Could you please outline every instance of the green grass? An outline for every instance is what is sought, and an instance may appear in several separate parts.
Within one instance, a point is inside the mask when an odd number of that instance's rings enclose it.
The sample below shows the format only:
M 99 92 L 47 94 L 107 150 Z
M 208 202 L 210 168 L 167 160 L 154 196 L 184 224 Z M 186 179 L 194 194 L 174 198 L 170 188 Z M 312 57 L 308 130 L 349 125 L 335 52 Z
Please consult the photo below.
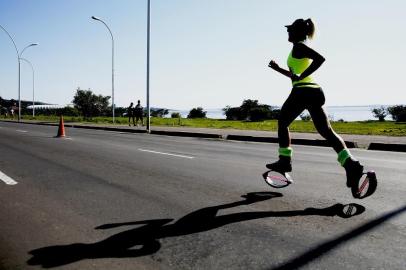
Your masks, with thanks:
M 199 119 L 157 118 L 153 117 L 151 120 L 151 126 L 187 127 L 204 128 L 227 129 L 255 130 L 266 131 L 277 131 L 277 120 L 269 120 L 261 122 L 233 121 L 229 120 L 209 119 Z M 378 121 L 364 121 L 360 122 L 332 122 L 331 124 L 336 133 L 343 134 L 377 135 L 396 136 L 406 136 L 406 123 L 398 123 L 391 121 L 380 122 Z M 80 122 L 86 124 L 112 124 L 112 117 L 94 117 L 96 118 L 86 120 L 81 117 L 74 117 L 64 116 L 64 122 Z M 295 121 L 291 124 L 290 129 L 293 132 L 308 132 L 313 133 L 317 132 L 312 121 Z M 58 116 L 36 116 L 34 120 L 33 116 L 24 115 L 23 120 L 49 121 L 54 122 L 60 121 Z M 124 117 L 116 117 L 116 125 L 128 125 L 128 118 Z

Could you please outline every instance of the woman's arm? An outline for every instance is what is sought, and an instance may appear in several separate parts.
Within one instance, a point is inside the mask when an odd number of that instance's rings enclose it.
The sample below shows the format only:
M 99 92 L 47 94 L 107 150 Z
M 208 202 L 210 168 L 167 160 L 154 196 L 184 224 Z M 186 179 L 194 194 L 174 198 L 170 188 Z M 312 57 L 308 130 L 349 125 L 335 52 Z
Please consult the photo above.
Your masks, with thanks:
M 282 74 L 292 79 L 293 74 L 289 71 L 279 67 L 279 65 L 273 60 L 271 60 L 268 66 L 269 67 Z
M 309 76 L 314 72 L 322 65 L 325 60 L 325 58 L 317 52 L 309 47 L 302 43 L 299 43 L 294 46 L 292 54 L 295 58 L 308 58 L 313 60 L 311 64 L 297 79 L 300 80 Z

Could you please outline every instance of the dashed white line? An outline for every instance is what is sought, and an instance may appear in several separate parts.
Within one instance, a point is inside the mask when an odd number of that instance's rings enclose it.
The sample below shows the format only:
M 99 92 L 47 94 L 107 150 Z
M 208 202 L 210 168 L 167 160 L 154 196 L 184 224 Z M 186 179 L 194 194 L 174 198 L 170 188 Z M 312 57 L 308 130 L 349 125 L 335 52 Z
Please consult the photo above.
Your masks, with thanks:
M 17 183 L 17 182 L 8 176 L 4 174 L 4 173 L 0 171 L 0 180 L 7 184 L 8 185 L 16 185 Z
M 172 156 L 184 158 L 191 159 L 192 159 L 195 157 L 182 155 L 168 153 L 155 151 L 151 150 L 143 149 L 138 149 L 139 151 L 152 153 L 157 154 Z
M 18 132 L 27 133 L 29 131 L 21 130 L 15 130 Z

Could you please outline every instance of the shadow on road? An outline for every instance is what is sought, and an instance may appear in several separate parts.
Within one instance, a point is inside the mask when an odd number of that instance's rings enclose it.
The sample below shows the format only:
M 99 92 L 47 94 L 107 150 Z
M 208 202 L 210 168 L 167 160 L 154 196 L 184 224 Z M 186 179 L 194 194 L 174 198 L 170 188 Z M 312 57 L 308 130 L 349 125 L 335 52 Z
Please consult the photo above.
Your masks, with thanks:
M 338 204 L 325 208 L 307 208 L 303 210 L 283 211 L 269 211 L 243 212 L 221 215 L 217 215 L 219 210 L 231 208 L 255 203 L 277 197 L 282 197 L 282 194 L 273 192 L 254 192 L 241 196 L 243 200 L 221 205 L 203 208 L 189 214 L 172 223 L 173 219 L 163 219 L 147 220 L 123 223 L 107 224 L 96 227 L 96 229 L 107 229 L 125 226 L 138 226 L 135 228 L 124 231 L 111 236 L 99 242 L 87 244 L 83 243 L 77 243 L 66 245 L 44 247 L 29 252 L 33 257 L 26 262 L 30 265 L 40 265 L 45 268 L 51 268 L 79 261 L 85 259 L 138 257 L 152 254 L 157 252 L 161 247 L 159 240 L 163 238 L 187 235 L 212 230 L 228 224 L 245 221 L 270 217 L 281 217 L 304 216 L 312 215 L 319 216 L 337 216 L 346 218 L 363 213 L 366 209 L 362 206 L 357 204 L 352 204 L 348 205 Z
M 293 259 L 289 261 L 284 264 L 272 269 L 273 270 L 285 270 L 296 269 L 303 266 L 308 263 L 321 256 L 327 253 L 341 244 L 349 240 L 361 235 L 374 228 L 386 221 L 399 215 L 406 211 L 406 205 L 401 207 L 383 215 L 357 228 L 334 239 L 325 242 L 315 247 Z

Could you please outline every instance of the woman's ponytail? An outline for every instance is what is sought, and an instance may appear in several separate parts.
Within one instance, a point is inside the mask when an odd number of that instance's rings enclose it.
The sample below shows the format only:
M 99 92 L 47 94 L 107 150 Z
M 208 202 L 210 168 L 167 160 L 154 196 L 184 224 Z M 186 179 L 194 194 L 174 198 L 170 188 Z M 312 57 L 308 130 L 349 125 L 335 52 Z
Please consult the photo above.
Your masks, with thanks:
M 306 35 L 307 35 L 309 39 L 313 39 L 315 32 L 315 25 L 311 18 L 307 18 L 309 19 L 305 20 L 306 28 Z

